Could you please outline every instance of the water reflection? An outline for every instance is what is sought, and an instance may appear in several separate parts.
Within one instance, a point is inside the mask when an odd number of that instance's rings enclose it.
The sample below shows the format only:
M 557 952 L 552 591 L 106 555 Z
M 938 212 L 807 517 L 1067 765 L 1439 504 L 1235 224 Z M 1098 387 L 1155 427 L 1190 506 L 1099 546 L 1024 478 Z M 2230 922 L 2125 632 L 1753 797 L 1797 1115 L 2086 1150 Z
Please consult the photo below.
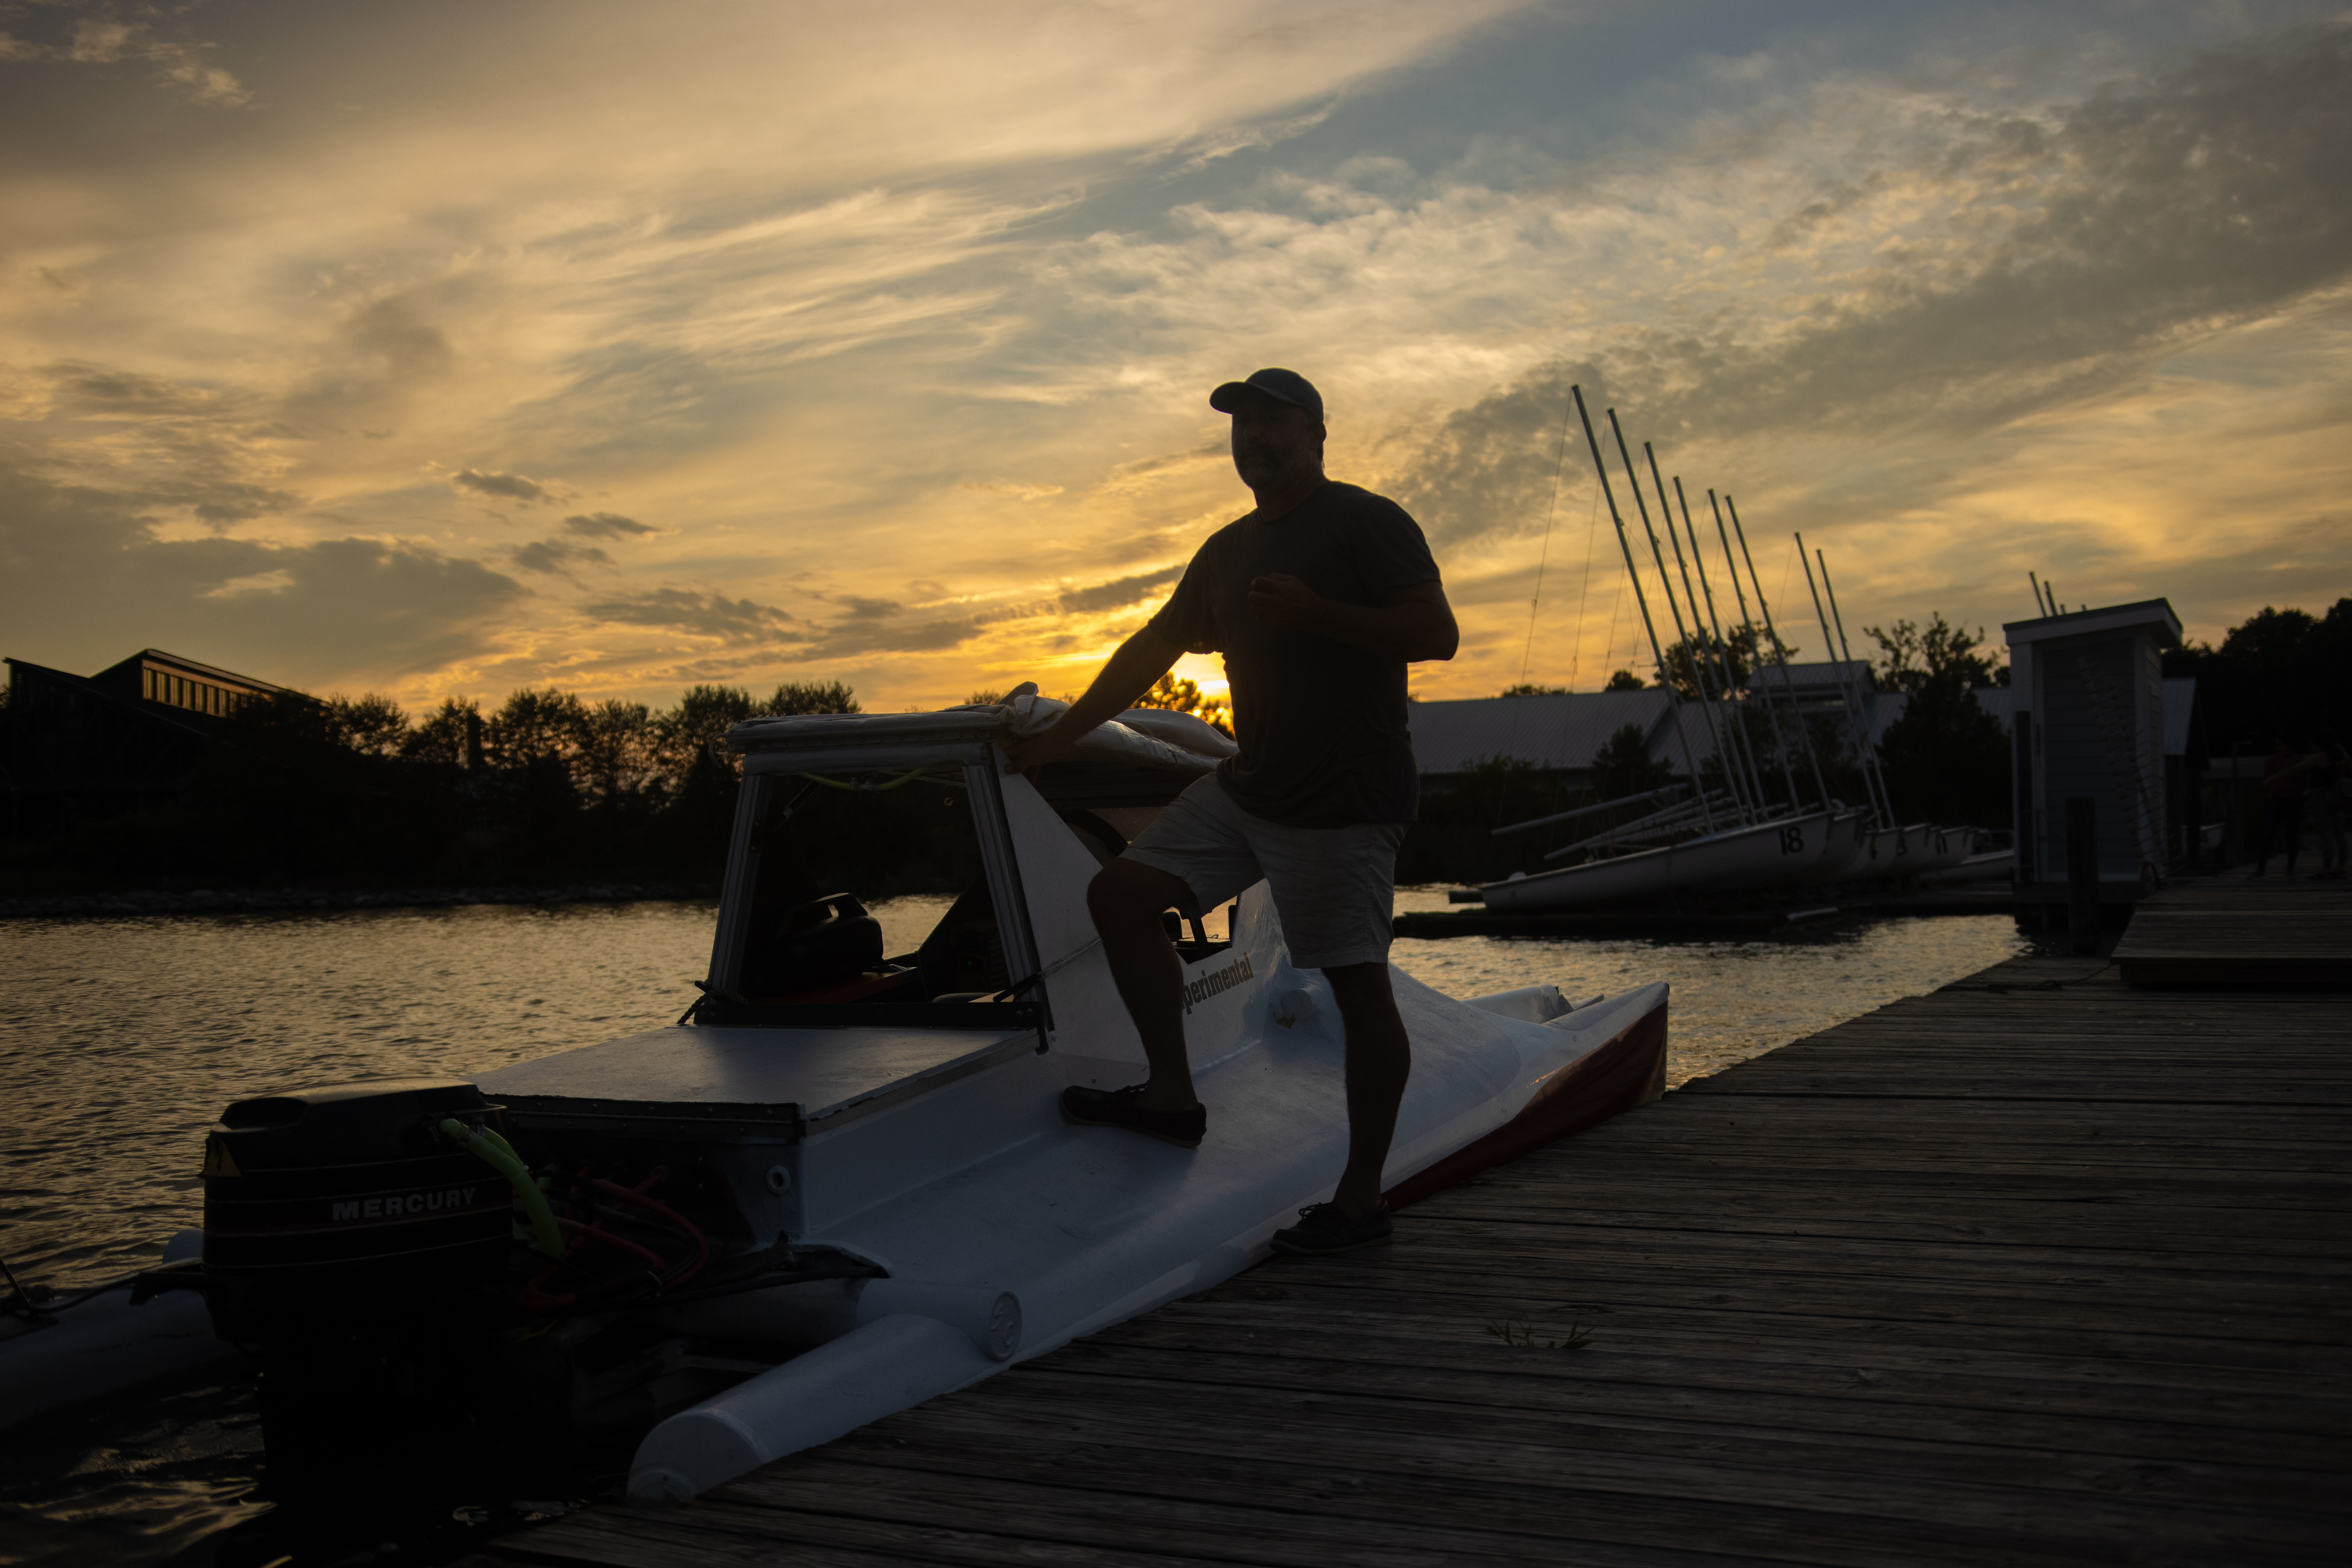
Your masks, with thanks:
M 1474 995 L 1532 982 L 1551 982 L 1578 995 L 1615 992 L 1654 980 L 1671 983 L 1668 1080 L 1670 1088 L 1791 1042 L 1906 995 L 1916 995 L 2030 950 L 2010 916 L 1894 918 L 1825 926 L 1775 939 L 1709 942 L 1480 937 L 1398 941 L 1391 958 L 1402 969 L 1449 995 Z M 1398 912 L 1445 910 L 1444 887 L 1398 889 Z

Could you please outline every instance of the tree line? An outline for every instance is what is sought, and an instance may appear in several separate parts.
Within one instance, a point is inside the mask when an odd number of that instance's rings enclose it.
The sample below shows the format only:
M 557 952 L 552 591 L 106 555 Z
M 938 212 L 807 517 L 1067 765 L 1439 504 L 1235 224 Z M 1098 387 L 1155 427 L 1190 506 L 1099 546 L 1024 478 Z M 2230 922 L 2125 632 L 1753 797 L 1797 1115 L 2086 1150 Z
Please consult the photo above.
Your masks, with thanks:
M 739 721 L 761 715 L 859 711 L 852 688 L 837 682 L 784 682 L 764 700 L 740 687 L 698 684 L 667 708 L 617 700 L 590 700 L 551 687 L 519 689 L 496 707 L 451 697 L 417 721 L 383 695 L 316 698 L 295 692 L 246 701 L 212 723 L 210 742 L 186 772 L 133 811 L 75 816 L 0 852 L 0 889 L 17 895 L 119 887 L 382 886 L 591 881 L 713 882 L 719 873 L 733 811 L 738 766 L 712 754 L 709 743 Z
M 131 810 L 82 810 L 0 846 L 0 897 L 126 888 L 404 886 L 612 882 L 710 886 L 721 872 L 740 773 L 736 762 L 712 754 L 711 742 L 751 717 L 861 712 L 854 689 L 837 681 L 785 681 L 763 698 L 740 686 L 697 684 L 667 707 L 615 699 L 592 700 L 550 686 L 520 689 L 496 705 L 453 696 L 416 719 L 390 697 L 288 694 L 247 700 L 211 722 L 211 742 L 190 770 Z M 1230 733 L 1229 709 L 1190 681 L 1165 678 L 1137 704 L 1193 713 Z M 1001 693 L 981 690 L 969 702 L 998 701 Z
M 121 815 L 77 821 L 0 846 L 0 895 L 134 887 L 467 884 L 499 880 L 712 882 L 720 869 L 739 775 L 733 762 L 712 756 L 710 742 L 752 716 L 860 711 L 848 684 L 786 681 L 763 698 L 739 686 L 695 685 L 667 707 L 527 687 L 495 706 L 453 697 L 415 720 L 388 697 L 286 697 L 249 703 L 215 723 L 215 742 L 171 795 Z M 1969 693 L 2007 680 L 1996 649 L 1940 615 L 1870 628 L 1878 685 L 1910 696 L 1905 715 L 1882 735 L 1878 759 L 1898 813 L 1907 819 L 2002 827 L 2011 809 L 2007 731 Z M 2278 737 L 2352 739 L 2352 597 L 2319 615 L 2269 607 L 2228 632 L 2218 647 L 2196 642 L 2166 655 L 2166 674 L 2195 676 L 2212 753 L 2263 753 Z M 1646 792 L 1675 770 L 1649 759 L 1646 735 L 1630 726 L 1604 744 L 1581 779 L 1500 758 L 1430 790 L 1398 867 L 1402 881 L 1464 879 L 1507 873 L 1528 842 L 1489 838 L 1494 826 Z M 1810 804 L 1811 759 L 1759 701 L 1739 710 L 1770 799 L 1784 797 L 1789 775 Z M 1821 712 L 1808 721 L 1831 794 L 1853 803 L 1867 798 L 1843 719 Z M 1230 712 L 1191 682 L 1168 678 L 1139 701 L 1230 725 Z M 1700 659 L 1729 665 L 1733 691 L 1746 695 L 1761 651 L 1746 633 L 1724 647 L 1701 646 Z M 1695 695 L 1700 682 L 1687 658 L 1668 661 L 1667 679 Z M 1639 678 L 1620 670 L 1611 687 L 1636 689 Z

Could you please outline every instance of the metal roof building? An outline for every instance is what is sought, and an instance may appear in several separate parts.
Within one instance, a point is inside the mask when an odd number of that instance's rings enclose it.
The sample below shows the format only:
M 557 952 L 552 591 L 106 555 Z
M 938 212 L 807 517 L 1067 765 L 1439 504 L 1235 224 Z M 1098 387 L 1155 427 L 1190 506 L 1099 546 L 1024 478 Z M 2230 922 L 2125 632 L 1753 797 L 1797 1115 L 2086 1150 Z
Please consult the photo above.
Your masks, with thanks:
M 1669 718 L 1669 697 L 1662 687 L 1638 690 L 1413 702 L 1409 712 L 1414 752 L 1423 776 L 1455 774 L 1497 758 L 1510 758 L 1542 768 L 1577 773 L 1591 769 L 1595 753 L 1629 724 L 1643 733 L 1651 759 L 1668 763 L 1678 774 L 1689 771 L 1683 746 Z M 1685 700 L 1676 710 L 1690 739 L 1689 757 L 1703 765 L 1714 751 L 1701 705 Z

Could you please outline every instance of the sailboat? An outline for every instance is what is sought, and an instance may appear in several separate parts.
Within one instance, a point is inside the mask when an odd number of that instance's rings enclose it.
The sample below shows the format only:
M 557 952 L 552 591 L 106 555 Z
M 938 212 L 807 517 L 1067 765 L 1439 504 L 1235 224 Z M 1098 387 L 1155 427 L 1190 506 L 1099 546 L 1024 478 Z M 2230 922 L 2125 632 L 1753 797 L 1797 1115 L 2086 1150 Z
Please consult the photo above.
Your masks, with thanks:
M 1680 506 L 1682 534 L 1653 447 L 1643 447 L 1684 592 L 1679 598 L 1614 409 L 1607 416 L 1688 676 L 1697 687 L 1699 711 L 1727 786 L 1551 854 L 1589 853 L 1584 864 L 1522 873 L 1480 886 L 1486 907 L 1502 912 L 1539 913 L 1647 904 L 1777 885 L 1800 886 L 1838 879 L 1866 857 L 1861 815 L 1829 798 L 1816 762 L 1812 769 L 1821 804 L 1810 812 L 1767 803 L 1764 775 L 1739 709 L 1727 701 L 1737 684 L 1700 542 L 1678 476 L 1673 489 Z M 1570 391 L 1611 518 L 1690 778 L 1701 774 L 1681 702 L 1625 522 L 1580 387 Z M 1746 596 L 1718 509 L 1717 529 L 1743 619 Z M 1753 583 L 1773 647 L 1780 647 L 1759 578 Z M 1797 789 L 1782 739 L 1778 742 L 1791 799 Z M 1780 716 L 1767 704 L 1765 711 L 1777 737 Z M 1709 682 L 1718 682 L 1726 702 L 1716 702 Z M 1728 728 L 1716 723 L 1720 705 Z
M 1517 874 L 1479 889 L 1486 908 L 1504 912 L 1549 912 L 1645 902 L 1681 892 L 1727 892 L 1815 878 L 1829 849 L 1834 814 L 1820 811 L 1722 829 L 1671 844 L 1549 871 Z

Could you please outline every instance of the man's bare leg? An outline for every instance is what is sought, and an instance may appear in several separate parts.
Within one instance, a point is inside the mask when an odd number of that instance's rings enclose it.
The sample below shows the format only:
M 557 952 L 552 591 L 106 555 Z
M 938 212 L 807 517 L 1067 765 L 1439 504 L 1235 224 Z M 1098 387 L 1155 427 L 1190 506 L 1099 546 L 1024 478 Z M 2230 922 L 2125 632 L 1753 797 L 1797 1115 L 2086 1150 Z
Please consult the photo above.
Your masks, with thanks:
M 1182 964 L 1161 923 L 1161 911 L 1189 900 L 1190 890 L 1180 878 L 1135 861 L 1118 858 L 1105 867 L 1088 886 L 1088 904 L 1115 984 L 1142 1042 L 1150 1067 L 1150 1079 L 1137 1103 L 1148 1110 L 1188 1110 L 1199 1103 L 1191 1077 L 1182 1019 Z
M 1325 968 L 1345 1029 L 1346 1094 L 1349 1119 L 1349 1156 L 1333 1199 L 1349 1218 L 1360 1218 L 1381 1204 L 1381 1174 L 1412 1064 L 1409 1038 L 1393 998 L 1387 963 Z

